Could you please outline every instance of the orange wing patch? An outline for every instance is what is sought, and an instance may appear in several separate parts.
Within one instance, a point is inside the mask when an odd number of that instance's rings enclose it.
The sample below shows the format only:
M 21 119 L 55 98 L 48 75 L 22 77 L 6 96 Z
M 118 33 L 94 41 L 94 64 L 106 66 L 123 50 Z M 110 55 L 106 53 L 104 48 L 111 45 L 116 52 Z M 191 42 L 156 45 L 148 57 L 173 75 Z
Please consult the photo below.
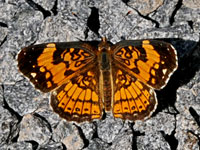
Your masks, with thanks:
M 48 44 L 43 44 L 31 46 L 25 48 L 19 53 L 18 58 L 19 65 L 18 65 L 20 70 L 24 75 L 28 77 L 35 86 L 37 88 L 44 92 L 48 92 L 52 90 L 57 87 L 61 86 L 62 84 L 66 83 L 67 80 L 70 79 L 82 70 L 80 69 L 86 67 L 86 65 L 90 63 L 94 58 L 93 54 L 83 48 L 70 48 L 71 44 L 61 43 L 58 44 L 54 43 L 50 43 Z
M 94 72 L 95 68 L 92 69 L 78 76 L 73 78 L 67 83 L 63 85 L 52 94 L 51 99 L 51 106 L 53 107 L 54 111 L 58 113 L 61 117 L 67 119 L 65 120 L 81 122 L 84 121 L 91 121 L 91 120 L 100 118 L 102 115 L 102 103 L 100 99 L 99 91 L 98 87 L 99 83 L 97 73 Z
M 141 82 L 136 78 L 131 76 L 126 73 L 121 69 L 117 69 L 117 67 L 115 67 L 113 73 L 113 85 L 114 89 L 113 104 L 113 111 L 114 117 L 125 119 L 133 120 L 142 120 L 149 116 L 154 109 L 156 108 L 157 102 L 155 94 L 153 90 Z
M 164 42 L 158 41 L 148 40 L 144 40 L 142 41 L 125 41 L 121 42 L 117 45 L 116 43 L 116 47 L 117 47 L 114 51 L 114 57 L 118 62 L 118 63 L 124 67 L 126 67 L 130 74 L 134 75 L 137 78 L 144 83 L 145 83 L 154 88 L 159 89 L 163 87 L 166 83 L 172 73 L 177 67 L 177 58 L 175 49 L 169 44 Z

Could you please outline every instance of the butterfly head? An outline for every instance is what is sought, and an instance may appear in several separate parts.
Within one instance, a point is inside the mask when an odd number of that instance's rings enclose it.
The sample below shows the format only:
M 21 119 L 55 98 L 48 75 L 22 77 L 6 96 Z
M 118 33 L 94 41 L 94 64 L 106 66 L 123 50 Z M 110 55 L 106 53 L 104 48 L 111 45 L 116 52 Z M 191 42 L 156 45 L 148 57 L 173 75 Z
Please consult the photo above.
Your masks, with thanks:
M 111 50 L 111 46 L 112 44 L 111 43 L 107 41 L 106 37 L 103 37 L 101 41 L 98 46 L 98 51 L 101 52 L 110 51 Z

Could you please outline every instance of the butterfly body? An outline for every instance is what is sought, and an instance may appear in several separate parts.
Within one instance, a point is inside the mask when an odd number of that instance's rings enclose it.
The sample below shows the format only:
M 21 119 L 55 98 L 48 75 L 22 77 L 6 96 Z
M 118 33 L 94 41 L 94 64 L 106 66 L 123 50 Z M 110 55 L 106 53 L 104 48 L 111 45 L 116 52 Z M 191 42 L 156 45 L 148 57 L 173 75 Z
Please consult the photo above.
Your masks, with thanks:
M 157 104 L 157 101 L 154 89 L 160 89 L 164 87 L 171 75 L 177 69 L 177 58 L 175 49 L 168 43 L 152 40 L 122 41 L 116 44 L 108 43 L 104 37 L 101 42 L 93 44 L 89 42 L 75 42 L 49 43 L 30 46 L 23 49 L 18 56 L 18 65 L 19 69 L 24 75 L 28 77 L 35 87 L 44 92 L 48 92 L 52 91 L 51 96 L 51 105 L 54 111 L 64 118 L 69 121 L 75 121 L 79 122 L 88 121 L 101 118 L 104 109 L 107 111 L 112 111 L 114 117 L 135 121 L 136 120 L 142 120 L 148 118 L 156 108 Z
M 111 77 L 112 71 L 112 67 L 111 65 L 112 61 L 113 57 L 112 59 L 111 43 L 108 43 L 105 38 L 100 43 L 98 46 L 99 56 L 99 66 L 100 74 L 99 78 L 101 83 L 100 84 L 100 91 L 102 91 L 102 95 L 101 100 L 102 98 L 104 108 L 106 111 L 110 111 L 111 110 L 112 100 L 112 96 L 113 92 L 112 89 L 114 89 L 110 86 L 112 86 L 112 81 Z

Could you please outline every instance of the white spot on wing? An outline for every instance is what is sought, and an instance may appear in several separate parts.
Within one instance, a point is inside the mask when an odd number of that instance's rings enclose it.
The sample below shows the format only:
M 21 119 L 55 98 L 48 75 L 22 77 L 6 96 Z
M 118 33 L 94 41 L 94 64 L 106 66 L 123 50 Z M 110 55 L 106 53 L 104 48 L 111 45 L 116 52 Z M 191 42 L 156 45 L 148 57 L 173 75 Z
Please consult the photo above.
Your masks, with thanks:
M 168 69 L 164 69 L 162 70 L 163 74 L 166 74 L 167 70 Z
M 34 72 L 32 72 L 31 75 L 34 79 L 35 78 L 37 74 Z
M 55 96 L 58 94 L 56 93 L 58 92 L 54 91 L 51 93 Z

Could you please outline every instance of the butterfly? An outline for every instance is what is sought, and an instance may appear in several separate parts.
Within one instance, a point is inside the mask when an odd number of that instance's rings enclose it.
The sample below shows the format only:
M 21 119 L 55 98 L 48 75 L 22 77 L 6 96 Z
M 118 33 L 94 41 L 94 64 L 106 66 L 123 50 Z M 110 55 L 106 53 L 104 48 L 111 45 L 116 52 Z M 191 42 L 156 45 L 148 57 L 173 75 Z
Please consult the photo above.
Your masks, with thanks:
M 101 41 L 85 42 L 69 42 L 47 43 L 29 46 L 22 49 L 18 55 L 18 65 L 19 69 L 25 76 L 29 78 L 36 88 L 43 92 L 51 92 L 50 103 L 54 111 L 61 117 L 69 121 L 83 122 L 101 118 L 104 111 L 112 111 L 114 117 L 132 121 L 143 120 L 151 116 L 157 106 L 157 98 L 154 90 L 158 90 L 164 87 L 172 74 L 178 68 L 177 56 L 175 48 L 170 44 L 162 41 L 152 40 L 126 40 L 113 44 L 107 41 L 105 37 Z

